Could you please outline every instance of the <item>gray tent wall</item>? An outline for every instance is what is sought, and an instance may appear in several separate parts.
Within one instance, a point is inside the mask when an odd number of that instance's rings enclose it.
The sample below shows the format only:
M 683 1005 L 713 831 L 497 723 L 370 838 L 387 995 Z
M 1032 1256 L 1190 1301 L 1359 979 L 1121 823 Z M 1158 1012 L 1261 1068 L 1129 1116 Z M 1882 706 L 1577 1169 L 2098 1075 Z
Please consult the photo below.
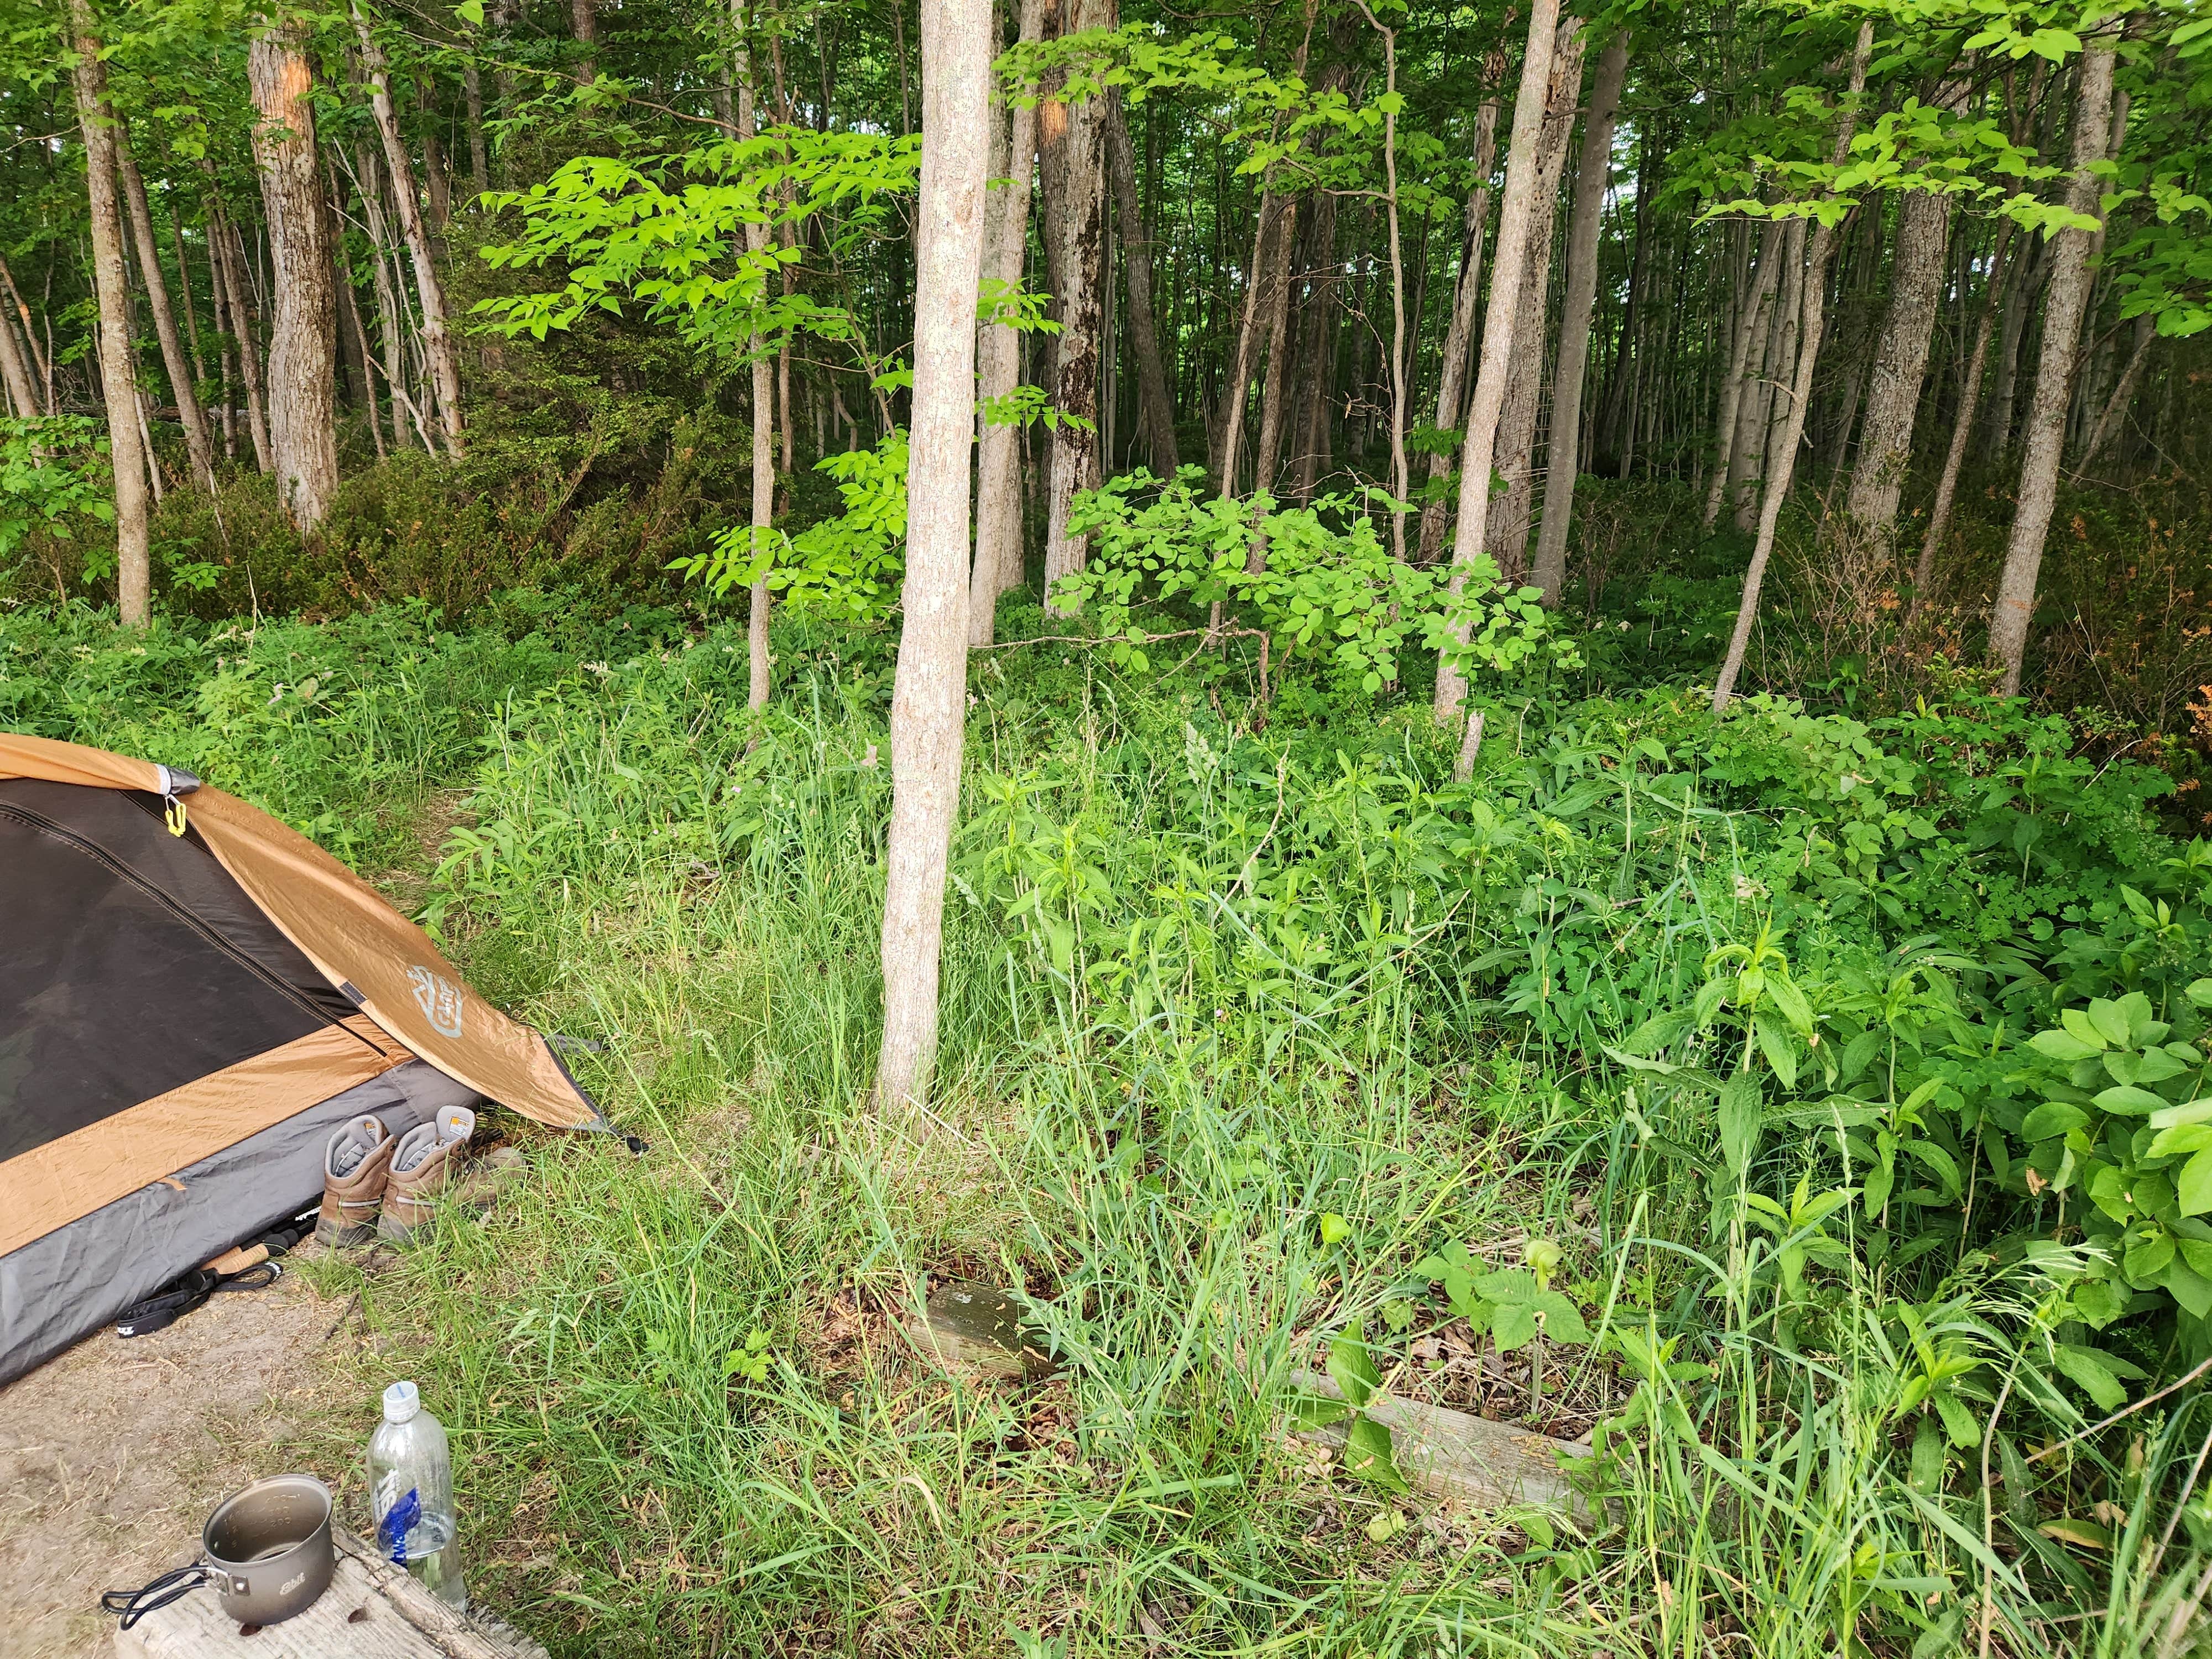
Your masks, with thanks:
M 373 1112 L 395 1136 L 453 1105 L 477 1106 L 482 1097 L 435 1068 L 419 1060 L 404 1064 L 216 1152 L 176 1174 L 183 1190 L 162 1182 L 146 1186 L 0 1257 L 0 1385 L 46 1361 L 197 1263 L 209 1261 L 260 1229 L 299 1213 L 318 1200 L 323 1188 L 323 1152 L 331 1133 L 351 1117 Z

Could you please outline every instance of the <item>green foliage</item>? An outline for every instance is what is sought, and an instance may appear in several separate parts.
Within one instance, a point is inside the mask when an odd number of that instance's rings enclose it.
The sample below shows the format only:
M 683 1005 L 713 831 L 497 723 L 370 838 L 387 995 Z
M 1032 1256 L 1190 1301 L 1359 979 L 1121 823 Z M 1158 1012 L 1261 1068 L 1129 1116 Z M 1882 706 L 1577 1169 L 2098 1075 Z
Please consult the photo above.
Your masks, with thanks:
M 114 511 L 110 490 L 101 475 L 107 443 L 95 422 L 82 416 L 33 419 L 0 419 L 0 560 L 15 554 L 34 531 L 60 542 L 72 539 L 72 520 L 80 515 L 112 522 Z

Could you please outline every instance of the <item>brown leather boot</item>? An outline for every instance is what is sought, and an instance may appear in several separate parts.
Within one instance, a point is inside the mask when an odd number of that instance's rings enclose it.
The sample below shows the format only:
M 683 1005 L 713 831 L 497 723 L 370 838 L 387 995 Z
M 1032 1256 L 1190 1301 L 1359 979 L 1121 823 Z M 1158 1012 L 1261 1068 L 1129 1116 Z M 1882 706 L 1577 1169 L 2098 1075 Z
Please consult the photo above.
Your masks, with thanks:
M 431 1222 L 453 1169 L 473 1131 L 475 1118 L 470 1109 L 457 1107 L 442 1111 L 435 1121 L 418 1126 L 401 1137 L 392 1155 L 383 1208 L 377 1230 L 381 1239 L 397 1244 L 406 1244 L 416 1231 Z
M 314 1233 L 315 1241 L 330 1248 L 348 1248 L 371 1243 L 376 1236 L 379 1212 L 385 1197 L 395 1143 L 379 1118 L 370 1114 L 352 1119 L 331 1134 L 325 1152 L 325 1187 Z

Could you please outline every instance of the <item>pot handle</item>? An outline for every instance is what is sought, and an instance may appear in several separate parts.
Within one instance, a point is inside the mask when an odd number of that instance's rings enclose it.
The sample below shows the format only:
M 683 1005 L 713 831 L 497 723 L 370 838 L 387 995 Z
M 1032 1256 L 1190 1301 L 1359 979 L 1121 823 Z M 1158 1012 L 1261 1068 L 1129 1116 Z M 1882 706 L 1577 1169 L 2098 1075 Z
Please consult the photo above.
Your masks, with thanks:
M 119 1630 L 130 1631 L 142 1617 L 173 1603 L 204 1583 L 222 1581 L 227 1576 L 218 1573 L 202 1561 L 167 1572 L 137 1590 L 108 1590 L 100 1597 L 102 1611 L 120 1616 Z

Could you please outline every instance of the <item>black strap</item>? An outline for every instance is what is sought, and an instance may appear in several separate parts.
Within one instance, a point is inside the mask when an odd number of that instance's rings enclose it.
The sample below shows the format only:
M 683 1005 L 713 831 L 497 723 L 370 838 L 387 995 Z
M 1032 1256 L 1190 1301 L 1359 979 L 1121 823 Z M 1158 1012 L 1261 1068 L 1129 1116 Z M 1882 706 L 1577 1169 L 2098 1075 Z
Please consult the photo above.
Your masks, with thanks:
M 107 1590 L 100 1595 L 101 1610 L 120 1615 L 119 1629 L 128 1632 L 145 1615 L 172 1604 L 201 1585 L 213 1580 L 216 1576 L 204 1565 L 197 1563 L 162 1575 L 137 1590 Z
M 213 1294 L 263 1289 L 282 1277 L 283 1269 L 276 1258 L 287 1253 L 307 1229 L 303 1218 L 298 1218 L 252 1242 L 266 1250 L 270 1258 L 234 1274 L 220 1274 L 205 1267 L 193 1267 L 143 1300 L 126 1309 L 118 1318 L 115 1328 L 118 1337 L 133 1338 L 161 1331 L 204 1304 Z

